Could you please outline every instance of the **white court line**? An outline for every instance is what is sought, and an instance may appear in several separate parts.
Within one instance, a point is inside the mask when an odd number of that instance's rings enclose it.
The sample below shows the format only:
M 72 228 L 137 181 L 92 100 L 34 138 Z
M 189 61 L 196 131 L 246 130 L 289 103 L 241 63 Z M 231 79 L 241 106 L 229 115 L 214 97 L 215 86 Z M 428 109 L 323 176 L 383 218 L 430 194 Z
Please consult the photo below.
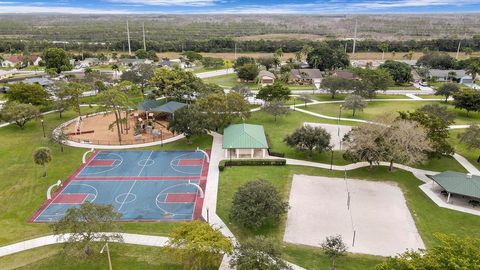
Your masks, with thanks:
M 118 210 L 119 212 L 125 203 L 127 198 L 128 198 L 128 197 L 128 193 L 129 195 L 136 184 L 137 180 L 135 180 L 129 190 L 126 194 L 127 194 L 127 196 L 125 196 L 125 198 L 119 208 Z M 143 171 L 146 166 L 146 164 L 144 164 L 141 169 L 137 176 L 138 178 L 142 173 Z M 150 158 L 154 151 L 152 150 L 148 157 L 147 156 L 147 160 L 150 159 Z

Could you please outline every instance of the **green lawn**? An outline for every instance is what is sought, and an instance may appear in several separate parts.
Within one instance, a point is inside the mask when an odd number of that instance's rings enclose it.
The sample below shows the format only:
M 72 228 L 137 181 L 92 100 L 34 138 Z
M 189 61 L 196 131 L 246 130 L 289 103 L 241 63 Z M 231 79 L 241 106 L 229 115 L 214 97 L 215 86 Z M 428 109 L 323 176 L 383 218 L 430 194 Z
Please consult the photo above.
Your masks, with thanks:
M 289 111 L 287 115 L 277 117 L 277 121 L 275 121 L 273 116 L 261 111 L 250 114 L 252 115 L 247 121 L 247 123 L 264 125 L 263 126 L 268 137 L 270 146 L 272 151 L 277 152 L 285 153 L 285 156 L 289 158 L 309 160 L 306 153 L 296 151 L 292 148 L 286 145 L 283 141 L 286 135 L 290 134 L 296 129 L 302 126 L 304 122 L 311 122 L 337 124 L 338 121 L 319 118 L 302 113 L 293 111 Z M 433 159 L 429 160 L 424 164 L 420 164 L 414 167 L 437 171 L 450 170 L 464 172 L 464 168 L 454 159 L 449 157 L 444 157 L 440 159 Z M 316 162 L 327 163 L 331 163 L 331 152 L 326 153 L 315 153 L 311 160 Z M 334 151 L 333 163 L 337 165 L 344 165 L 352 163 L 343 159 L 343 151 Z M 352 124 L 358 124 L 360 123 L 348 122 L 342 122 L 341 124 L 351 125 Z M 311 105 L 307 105 L 307 109 L 312 107 Z
M 62 254 L 60 245 L 52 245 L 31 250 L 15 254 L 0 258 L 0 265 L 2 265 L 2 269 L 22 269 L 45 270 L 58 270 L 108 269 L 108 262 L 106 253 L 93 255 L 91 258 L 84 260 L 66 257 Z M 179 270 L 184 269 L 182 264 L 173 260 L 171 257 L 160 248 L 156 247 L 149 247 L 137 245 L 117 244 L 109 244 L 113 269 L 123 269 L 127 270 L 131 269 L 148 270 L 152 269 L 161 270 Z
M 465 132 L 465 129 L 453 129 L 455 130 L 450 130 L 450 138 L 449 140 L 452 145 L 454 145 L 455 151 L 456 152 L 461 155 L 468 159 L 468 160 L 480 170 L 480 163 L 477 162 L 477 160 L 480 155 L 480 149 L 474 149 L 470 148 L 466 145 L 460 142 L 457 136 L 462 133 Z
M 372 102 L 368 102 L 368 106 L 362 111 L 356 112 L 355 116 L 352 116 L 352 111 L 342 111 L 342 117 L 367 120 L 374 120 L 379 117 L 386 114 L 398 115 L 398 111 L 412 111 L 421 107 L 427 104 L 439 104 L 448 106 L 448 110 L 456 114 L 455 124 L 463 124 L 480 123 L 480 113 L 476 112 L 471 112 L 469 116 L 467 116 L 466 111 L 454 108 L 450 103 L 446 103 L 439 101 L 406 101 L 402 102 L 390 101 L 374 101 Z M 307 110 L 329 116 L 337 117 L 339 113 L 339 108 L 340 104 L 316 104 L 318 105 L 309 106 Z
M 51 143 L 47 138 L 43 138 L 41 125 L 39 120 L 29 122 L 24 131 L 12 125 L 0 129 L 0 139 L 2 143 L 0 147 L 0 168 L 0 180 L 0 229 L 0 245 L 2 245 L 52 233 L 47 224 L 32 224 L 27 222 L 44 201 L 47 188 L 58 179 L 66 180 L 81 163 L 81 158 L 86 149 L 66 147 L 64 152 L 60 153 L 60 147 Z M 129 232 L 149 234 L 166 235 L 179 223 L 159 222 L 144 223 L 140 222 L 126 222 L 121 224 L 122 229 Z M 184 139 L 162 146 L 155 146 L 147 149 L 167 150 L 176 149 L 194 149 L 198 146 L 204 149 L 211 147 L 212 137 L 206 135 L 201 137 L 193 138 L 193 143 L 188 145 Z M 47 178 L 41 178 L 41 167 L 33 164 L 32 153 L 38 146 L 49 146 L 52 150 L 52 162 L 47 165 Z M 61 123 L 75 116 L 74 112 L 65 112 L 62 120 L 57 113 L 48 115 L 44 117 L 47 134 Z M 82 108 L 82 114 L 93 111 L 97 108 Z
M 462 236 L 469 236 L 480 237 L 480 217 L 441 208 L 431 201 L 418 187 L 422 182 L 415 178 L 411 173 L 400 170 L 389 172 L 386 167 L 376 167 L 371 170 L 364 168 L 347 172 L 347 177 L 361 179 L 377 181 L 392 181 L 397 183 L 403 192 L 415 223 L 426 245 L 430 246 L 437 243 L 434 234 L 439 233 L 456 234 Z M 232 231 L 240 240 L 259 234 L 274 238 L 281 244 L 285 228 L 285 218 L 277 225 L 267 225 L 256 232 L 252 232 L 233 223 L 229 218 L 229 213 L 231 206 L 233 195 L 240 186 L 249 181 L 259 179 L 264 179 L 269 181 L 283 194 L 284 198 L 288 199 L 292 176 L 294 174 L 318 175 L 336 177 L 343 177 L 343 172 L 296 166 L 283 166 L 279 167 L 229 167 L 220 174 L 217 208 L 217 212 Z M 287 245 L 283 248 L 284 256 L 296 263 L 309 269 L 327 269 L 326 259 L 319 249 L 293 245 Z M 343 266 L 338 269 L 372 269 L 381 259 L 377 257 L 358 255 L 354 256 L 350 255 L 342 261 Z M 319 243 L 324 239 L 318 239 Z
M 346 96 L 350 95 L 349 94 L 341 93 L 342 94 L 337 94 L 334 99 L 331 98 L 331 94 L 323 93 L 321 94 L 316 94 L 308 95 L 309 98 L 320 101 L 337 101 L 344 100 Z M 376 94 L 375 99 L 407 99 L 408 97 L 404 95 L 398 95 L 380 94 Z

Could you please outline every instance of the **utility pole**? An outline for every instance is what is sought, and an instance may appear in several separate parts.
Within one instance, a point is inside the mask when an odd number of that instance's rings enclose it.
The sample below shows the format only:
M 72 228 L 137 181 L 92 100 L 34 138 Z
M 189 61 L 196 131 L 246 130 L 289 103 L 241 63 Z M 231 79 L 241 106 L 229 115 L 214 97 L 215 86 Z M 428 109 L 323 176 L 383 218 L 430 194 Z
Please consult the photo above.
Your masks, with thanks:
M 143 46 L 145 51 L 146 51 L 146 47 L 145 32 L 145 25 L 143 21 L 142 25 L 143 37 Z
M 128 47 L 129 55 L 131 55 L 131 49 L 130 38 L 130 34 L 129 29 L 128 18 L 126 22 L 127 31 Z
M 354 37 L 353 43 L 352 58 L 353 58 L 355 54 L 356 45 L 357 31 L 357 18 L 355 22 Z
M 237 43 L 235 43 L 234 46 L 234 57 L 236 61 L 237 59 Z
M 461 46 L 461 41 L 463 40 L 459 40 L 459 41 L 456 54 L 456 59 L 458 60 L 460 50 Z M 466 39 L 466 34 L 465 32 L 463 39 Z

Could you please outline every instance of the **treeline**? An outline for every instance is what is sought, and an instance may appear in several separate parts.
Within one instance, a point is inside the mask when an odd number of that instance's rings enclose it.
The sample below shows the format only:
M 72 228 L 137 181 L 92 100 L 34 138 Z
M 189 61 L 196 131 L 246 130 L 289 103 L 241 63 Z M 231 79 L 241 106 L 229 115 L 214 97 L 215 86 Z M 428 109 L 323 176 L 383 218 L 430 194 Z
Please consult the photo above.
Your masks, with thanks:
M 215 39 L 175 41 L 154 40 L 147 41 L 147 49 L 159 52 L 173 51 L 220 52 L 233 52 L 236 44 L 237 52 L 273 52 L 279 48 L 282 48 L 283 52 L 295 52 L 300 51 L 306 44 L 312 47 L 316 47 L 321 43 L 326 43 L 333 48 L 344 48 L 348 51 L 352 50 L 353 40 L 334 40 L 318 41 L 300 40 L 296 39 L 292 40 L 256 40 L 236 41 L 231 38 L 213 38 Z M 86 51 L 97 51 L 101 50 L 118 51 L 128 51 L 128 46 L 127 41 L 118 41 L 111 43 L 83 43 L 75 42 L 56 44 L 47 40 L 39 41 L 0 40 L 0 53 L 15 53 L 27 51 L 42 51 L 47 48 L 52 47 L 59 47 L 67 50 Z M 459 39 L 435 39 L 431 40 L 386 41 L 370 40 L 359 40 L 356 44 L 356 52 L 381 52 L 382 44 L 386 44 L 389 52 L 428 51 L 456 51 L 458 47 Z M 477 35 L 470 39 L 462 40 L 462 48 L 469 48 L 476 51 L 480 49 L 480 36 Z M 143 43 L 132 39 L 131 44 L 132 52 L 143 48 Z

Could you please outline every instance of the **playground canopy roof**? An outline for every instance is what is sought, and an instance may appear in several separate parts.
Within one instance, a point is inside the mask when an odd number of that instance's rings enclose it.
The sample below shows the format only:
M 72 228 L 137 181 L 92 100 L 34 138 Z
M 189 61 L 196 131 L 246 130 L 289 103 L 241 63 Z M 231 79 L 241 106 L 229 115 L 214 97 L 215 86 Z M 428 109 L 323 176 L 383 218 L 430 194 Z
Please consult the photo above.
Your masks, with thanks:
M 155 100 L 146 100 L 138 105 L 137 108 L 140 110 L 156 112 L 162 112 L 173 113 L 177 110 L 185 106 L 187 104 L 174 101 L 171 101 L 164 104 L 163 105 L 161 101 Z
M 474 175 L 469 175 L 462 173 L 454 172 L 450 171 L 446 171 L 436 175 L 429 177 L 443 188 L 449 193 L 466 196 L 474 198 L 480 199 L 480 176 Z
M 228 126 L 224 131 L 223 144 L 223 149 L 264 149 L 268 148 L 268 144 L 265 135 L 263 126 L 259 125 L 245 124 L 236 124 Z

